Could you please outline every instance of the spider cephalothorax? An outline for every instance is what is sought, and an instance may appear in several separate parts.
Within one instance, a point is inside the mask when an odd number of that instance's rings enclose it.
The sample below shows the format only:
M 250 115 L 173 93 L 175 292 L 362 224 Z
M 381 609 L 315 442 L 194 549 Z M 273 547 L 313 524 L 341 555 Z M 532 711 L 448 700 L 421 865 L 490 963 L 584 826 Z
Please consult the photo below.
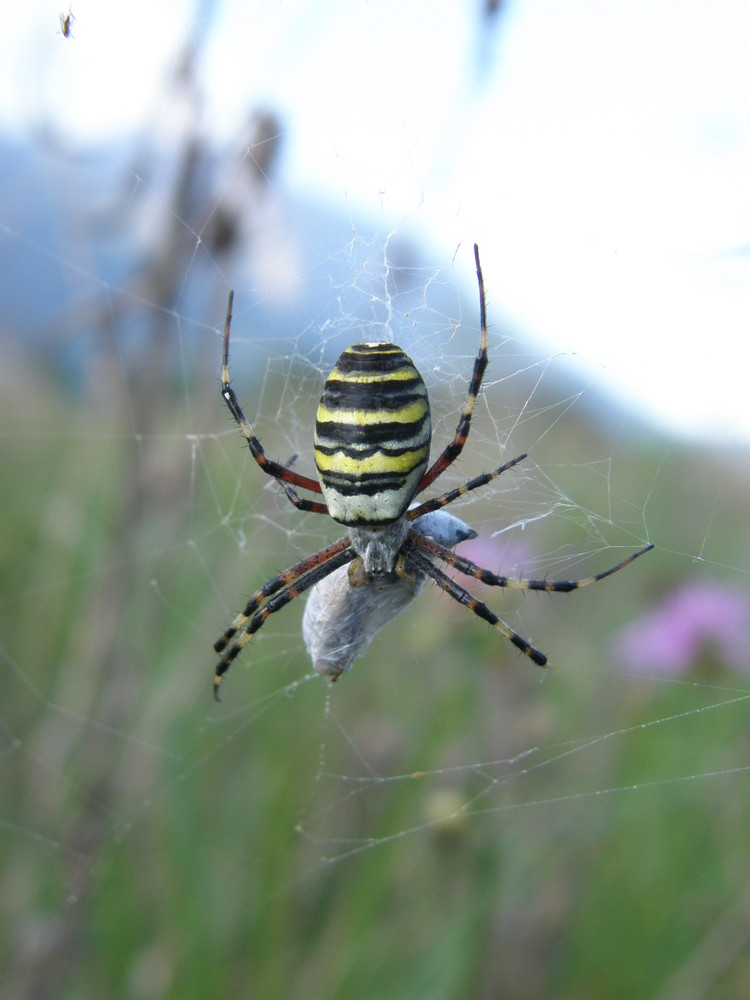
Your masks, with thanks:
M 581 580 L 563 581 L 512 579 L 480 568 L 425 532 L 412 529 L 412 522 L 453 502 L 462 495 L 483 486 L 527 457 L 523 454 L 435 498 L 412 506 L 412 501 L 456 460 L 465 444 L 488 359 L 485 295 L 477 245 L 474 250 L 480 302 L 480 342 L 466 399 L 452 440 L 430 466 L 431 422 L 428 394 L 422 377 L 405 352 L 392 343 L 359 344 L 345 349 L 326 381 L 315 421 L 314 454 L 319 482 L 268 459 L 231 388 L 228 358 L 233 296 L 230 291 L 224 332 L 222 395 L 245 438 L 256 462 L 266 473 L 278 480 L 292 503 L 302 511 L 326 514 L 349 529 L 342 538 L 283 572 L 257 590 L 213 647 L 222 655 L 215 669 L 214 692 L 217 697 L 222 677 L 241 650 L 269 616 L 343 566 L 349 564 L 349 586 L 365 586 L 369 581 L 432 580 L 445 592 L 493 626 L 538 665 L 545 666 L 548 659 L 497 617 L 492 611 L 442 570 L 440 561 L 489 585 L 503 588 L 568 592 L 598 581 L 618 571 L 654 546 L 648 545 L 609 569 Z M 295 486 L 322 497 L 325 502 L 300 497 Z

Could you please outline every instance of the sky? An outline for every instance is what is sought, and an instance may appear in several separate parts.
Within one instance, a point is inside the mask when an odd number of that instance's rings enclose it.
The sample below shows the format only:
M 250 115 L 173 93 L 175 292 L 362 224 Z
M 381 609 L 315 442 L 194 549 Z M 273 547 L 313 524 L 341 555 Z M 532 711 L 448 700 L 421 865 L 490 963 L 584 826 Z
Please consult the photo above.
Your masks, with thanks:
M 220 145 L 232 143 L 251 106 L 272 106 L 286 126 L 282 186 L 338 202 L 352 221 L 375 216 L 422 245 L 442 265 L 460 250 L 462 276 L 471 281 L 471 243 L 480 243 L 491 313 L 546 351 L 569 356 L 600 385 L 674 434 L 750 441 L 750 406 L 746 405 L 750 306 L 750 8 L 740 0 L 721 0 L 713 5 L 673 0 L 508 0 L 494 19 L 484 18 L 481 3 L 380 0 L 228 0 L 218 3 L 76 0 L 70 7 L 33 0 L 6 9 L 0 46 L 0 131 L 24 136 L 51 123 L 72 147 L 82 148 L 154 126 L 167 131 L 164 91 L 187 41 L 200 52 L 205 97 L 201 128 Z M 73 12 L 72 38 L 61 36 L 59 13 Z

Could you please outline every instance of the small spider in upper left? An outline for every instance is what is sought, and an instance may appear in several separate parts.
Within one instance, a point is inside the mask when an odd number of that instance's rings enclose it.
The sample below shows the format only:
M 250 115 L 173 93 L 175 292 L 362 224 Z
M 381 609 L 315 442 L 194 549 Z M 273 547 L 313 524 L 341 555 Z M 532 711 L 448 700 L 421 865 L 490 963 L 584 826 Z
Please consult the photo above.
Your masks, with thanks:
M 73 37 L 72 32 L 72 27 L 73 23 L 76 19 L 72 13 L 72 9 L 70 7 L 67 13 L 59 12 L 60 32 L 65 38 L 69 38 Z

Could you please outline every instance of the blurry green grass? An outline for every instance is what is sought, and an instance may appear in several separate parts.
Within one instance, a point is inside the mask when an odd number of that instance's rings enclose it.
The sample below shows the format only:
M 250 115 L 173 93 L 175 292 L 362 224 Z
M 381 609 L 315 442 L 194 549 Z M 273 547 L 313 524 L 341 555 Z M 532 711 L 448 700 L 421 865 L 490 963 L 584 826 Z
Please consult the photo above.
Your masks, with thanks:
M 487 600 L 549 653 L 553 669 L 544 676 L 485 626 L 432 590 L 425 593 L 332 690 L 322 679 L 302 680 L 311 671 L 300 638 L 301 605 L 275 617 L 232 670 L 220 709 L 210 699 L 213 640 L 244 595 L 329 533 L 294 533 L 298 513 L 272 494 L 234 437 L 189 440 L 178 408 L 160 414 L 148 439 L 140 440 L 93 408 L 81 410 L 45 394 L 46 404 L 14 415 L 20 433 L 6 436 L 0 498 L 6 524 L 2 542 L 4 781 L 0 836 L 3 893 L 0 968 L 12 975 L 42 933 L 62 934 L 48 973 L 64 997 L 570 997 L 655 997 L 745 889 L 750 802 L 744 776 L 694 777 L 748 764 L 746 705 L 685 716 L 747 687 L 742 677 L 710 673 L 699 686 L 624 678 L 609 661 L 610 637 L 691 566 L 667 550 L 698 552 L 717 493 L 702 454 L 681 456 L 656 472 L 663 456 L 631 443 L 614 453 L 615 495 L 648 502 L 647 521 L 658 550 L 613 580 L 571 596 Z M 579 470 L 577 502 L 601 510 L 602 480 L 591 459 L 614 451 L 590 433 L 570 433 L 570 454 L 537 452 L 535 460 Z M 711 996 L 741 997 L 750 990 L 750 965 L 735 962 Z M 554 551 L 574 526 L 561 517 L 538 526 L 539 551 Z M 711 524 L 712 555 L 731 553 L 737 528 L 728 516 Z M 499 516 L 491 501 L 461 511 L 482 527 Z M 728 511 L 742 510 L 743 483 L 721 494 Z M 640 506 L 616 512 L 615 521 L 638 524 Z M 674 505 L 690 486 L 691 505 Z M 589 471 L 593 498 L 581 495 Z M 538 747 L 519 763 L 502 762 Z

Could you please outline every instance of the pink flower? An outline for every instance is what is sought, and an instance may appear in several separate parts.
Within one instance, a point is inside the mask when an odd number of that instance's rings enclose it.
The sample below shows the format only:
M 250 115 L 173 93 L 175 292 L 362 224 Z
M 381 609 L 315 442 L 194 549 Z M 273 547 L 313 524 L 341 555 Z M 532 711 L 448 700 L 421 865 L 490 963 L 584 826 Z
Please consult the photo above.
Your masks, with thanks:
M 652 670 L 671 675 L 677 675 L 691 669 L 707 651 L 729 668 L 742 672 L 750 672 L 750 595 L 743 590 L 718 583 L 691 583 L 666 595 L 658 605 L 623 629 L 615 641 L 615 655 L 628 670 Z

